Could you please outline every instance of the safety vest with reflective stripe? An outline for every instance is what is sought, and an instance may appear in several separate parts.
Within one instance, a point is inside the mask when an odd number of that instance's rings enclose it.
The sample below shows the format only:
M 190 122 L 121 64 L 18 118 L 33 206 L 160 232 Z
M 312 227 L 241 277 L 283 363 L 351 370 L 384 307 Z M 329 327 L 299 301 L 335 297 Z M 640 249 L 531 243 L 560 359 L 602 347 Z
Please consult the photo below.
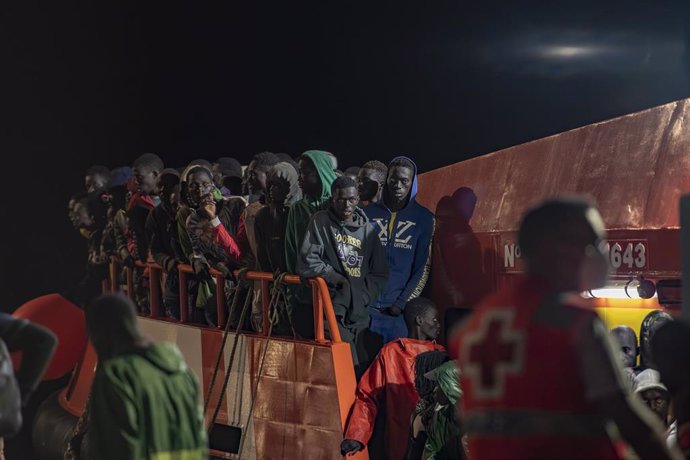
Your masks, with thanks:
M 456 343 L 460 366 L 463 373 L 461 407 L 464 430 L 468 433 L 470 459 L 567 459 L 582 458 L 611 459 L 619 458 L 604 421 L 597 413 L 593 403 L 585 398 L 585 386 L 580 371 L 576 337 L 579 327 L 593 320 L 596 313 L 588 308 L 561 304 L 558 298 L 547 299 L 539 283 L 533 280 L 523 279 L 511 286 L 507 286 L 480 305 L 459 333 Z

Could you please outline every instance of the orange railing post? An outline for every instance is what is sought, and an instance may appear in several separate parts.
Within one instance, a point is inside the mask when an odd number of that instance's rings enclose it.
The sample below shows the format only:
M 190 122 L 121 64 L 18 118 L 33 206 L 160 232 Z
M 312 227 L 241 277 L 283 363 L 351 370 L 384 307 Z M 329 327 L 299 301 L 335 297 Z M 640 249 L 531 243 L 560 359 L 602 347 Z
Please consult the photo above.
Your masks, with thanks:
M 188 294 L 187 273 L 191 272 L 193 273 L 192 267 L 190 265 L 178 264 L 179 286 L 180 323 L 186 323 L 188 320 Z
M 150 318 L 158 318 L 160 315 L 161 291 L 161 281 L 162 267 L 156 263 L 148 263 L 149 271 L 149 292 L 150 314 Z
M 270 328 L 270 316 L 269 308 L 270 304 L 270 300 L 269 280 L 260 280 L 260 291 L 262 307 L 262 332 L 264 336 L 267 336 Z
M 111 292 L 114 293 L 118 292 L 120 290 L 118 272 L 118 268 L 119 262 L 115 256 L 111 256 L 110 261 L 109 272 Z
M 217 319 L 217 327 L 220 329 L 224 329 L 226 320 L 225 313 L 225 278 L 223 273 L 212 269 L 211 273 L 215 280 L 216 284 L 216 297 Z
M 129 267 L 126 268 L 127 284 L 127 294 L 130 299 L 134 302 L 135 301 L 134 286 L 134 272 L 133 268 Z

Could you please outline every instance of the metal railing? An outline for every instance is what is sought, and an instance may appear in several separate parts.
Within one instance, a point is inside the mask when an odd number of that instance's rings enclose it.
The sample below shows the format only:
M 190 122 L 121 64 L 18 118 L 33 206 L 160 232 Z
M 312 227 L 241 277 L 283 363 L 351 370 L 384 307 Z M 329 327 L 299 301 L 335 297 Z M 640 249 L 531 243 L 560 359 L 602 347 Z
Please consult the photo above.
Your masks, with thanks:
M 248 281 L 258 281 L 260 286 L 262 309 L 262 332 L 250 331 L 264 336 L 268 336 L 270 316 L 269 308 L 271 295 L 270 290 L 271 284 L 280 282 L 287 285 L 301 285 L 308 284 L 312 290 L 313 315 L 315 339 L 316 343 L 342 343 L 328 287 L 324 279 L 320 277 L 305 280 L 295 275 L 287 275 L 280 277 L 268 272 L 248 271 L 236 270 L 234 275 Z M 165 317 L 161 313 L 161 284 L 163 277 L 163 269 L 159 264 L 152 262 L 146 263 L 135 261 L 136 267 L 149 270 L 149 292 L 150 318 L 155 319 Z M 188 286 L 189 276 L 195 276 L 192 266 L 187 264 L 179 264 L 177 268 L 179 276 L 179 294 L 180 316 L 178 323 L 189 324 L 189 317 Z M 218 329 L 225 329 L 227 318 L 225 290 L 225 274 L 212 268 L 209 272 L 215 281 L 215 289 L 217 324 Z M 121 263 L 112 256 L 110 264 L 110 278 L 109 283 L 104 283 L 104 287 L 109 284 L 110 292 L 118 292 L 121 286 L 118 274 Z M 134 301 L 134 269 L 126 266 L 126 290 L 129 297 Z M 331 339 L 327 340 L 325 336 L 324 315 L 327 322 Z M 252 290 L 250 285 L 248 295 L 252 295 Z

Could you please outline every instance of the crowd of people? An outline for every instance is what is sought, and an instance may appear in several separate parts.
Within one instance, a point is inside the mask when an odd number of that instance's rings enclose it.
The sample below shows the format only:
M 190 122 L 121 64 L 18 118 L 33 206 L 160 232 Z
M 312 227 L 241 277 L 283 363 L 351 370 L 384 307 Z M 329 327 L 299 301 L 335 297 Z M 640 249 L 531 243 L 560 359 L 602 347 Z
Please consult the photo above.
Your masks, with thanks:
M 64 295 L 87 308 L 88 327 L 101 360 L 111 363 L 99 370 L 92 394 L 109 403 L 93 412 L 107 418 L 118 399 L 127 398 L 125 427 L 103 421 L 99 438 L 106 449 L 124 442 L 128 449 L 145 449 L 137 439 L 136 397 L 126 388 L 140 373 L 175 375 L 176 383 L 151 390 L 165 394 L 181 387 L 179 400 L 163 402 L 186 416 L 184 443 L 177 445 L 163 435 L 157 443 L 196 454 L 204 449 L 203 420 L 196 420 L 193 400 L 199 389 L 175 350 L 154 347 L 137 333 L 135 313 L 149 314 L 147 262 L 157 262 L 165 273 L 162 299 L 167 317 L 180 319 L 179 264 L 190 264 L 196 276 L 187 280 L 191 320 L 216 326 L 216 291 L 211 269 L 225 273 L 226 295 L 241 295 L 232 271 L 241 267 L 277 274 L 290 273 L 305 278 L 322 277 L 328 284 L 341 338 L 350 344 L 358 387 L 341 445 L 341 455 L 351 455 L 368 447 L 371 458 L 403 459 L 620 458 L 630 446 L 641 459 L 682 458 L 690 453 L 690 381 L 686 353 L 671 353 L 674 342 L 687 343 L 687 325 L 660 310 L 652 312 L 641 325 L 639 351 L 635 331 L 623 326 L 610 331 L 578 294 L 606 284 L 609 263 L 599 244 L 605 237 L 603 222 L 594 205 L 579 199 L 553 199 L 528 211 L 521 225 L 519 240 L 526 274 L 481 301 L 466 320 L 450 334 L 447 349 L 436 342 L 441 329 L 435 304 L 421 295 L 429 274 L 434 215 L 416 201 L 417 167 L 409 157 L 397 157 L 387 165 L 375 160 L 340 172 L 337 158 L 329 152 L 309 149 L 295 160 L 284 154 L 258 153 L 244 169 L 236 159 L 196 160 L 181 168 L 166 168 L 159 156 L 144 153 L 131 165 L 110 170 L 98 165 L 87 170 L 85 191 L 70 199 L 69 214 L 74 227 L 88 240 L 87 274 L 78 287 Z M 282 333 L 304 339 L 314 338 L 311 291 L 306 285 L 289 286 L 284 304 L 275 303 Z M 112 257 L 134 271 L 134 306 L 122 298 L 106 297 L 95 302 Z M 251 286 L 243 293 L 253 305 L 245 328 L 262 331 L 261 289 Z M 113 361 L 126 349 L 137 349 L 137 360 Z M 120 330 L 102 326 L 119 322 L 112 312 L 119 312 Z

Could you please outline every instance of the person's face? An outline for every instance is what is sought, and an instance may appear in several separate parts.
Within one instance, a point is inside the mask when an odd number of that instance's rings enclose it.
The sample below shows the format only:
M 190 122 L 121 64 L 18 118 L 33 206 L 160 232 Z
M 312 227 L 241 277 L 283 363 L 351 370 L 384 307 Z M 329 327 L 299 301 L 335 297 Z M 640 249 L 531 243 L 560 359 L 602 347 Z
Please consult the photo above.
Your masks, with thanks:
M 198 171 L 189 175 L 188 180 L 188 195 L 190 199 L 190 204 L 195 207 L 200 205 L 204 199 L 213 193 L 214 185 L 210 176 L 204 171 Z
M 336 215 L 342 220 L 346 222 L 352 222 L 355 211 L 359 202 L 359 196 L 356 187 L 345 187 L 347 188 L 336 189 L 332 198 L 333 205 Z
M 438 311 L 434 308 L 430 308 L 423 313 L 417 320 L 422 334 L 424 339 L 429 340 L 435 340 L 439 335 L 441 330 L 441 326 L 438 320 Z
M 305 195 L 313 198 L 317 198 L 321 196 L 321 181 L 317 171 L 312 161 L 305 158 L 299 160 L 299 185 Z
M 661 389 L 650 389 L 639 393 L 639 394 L 643 401 L 662 421 L 666 426 L 669 407 L 669 394 Z
M 359 171 L 357 179 L 358 189 L 360 195 L 360 199 L 366 201 L 370 201 L 377 196 L 382 186 L 377 176 L 378 172 L 375 170 L 367 168 L 363 168 Z
M 170 195 L 169 201 L 171 209 L 175 214 L 178 212 L 180 204 L 180 196 L 179 189 L 175 189 Z
M 84 203 L 78 202 L 74 204 L 74 217 L 72 221 L 74 228 L 78 230 L 81 229 L 88 229 L 94 224 L 94 220 L 89 214 L 87 206 Z
M 592 231 L 592 236 L 590 241 L 584 249 L 584 255 L 579 266 L 579 287 L 580 291 L 585 291 L 599 288 L 604 286 L 608 280 L 609 268 L 608 254 L 606 253 L 602 242 L 606 237 L 605 226 L 598 211 L 592 207 L 586 211 L 585 217 Z
M 74 223 L 75 216 L 74 209 L 76 203 L 74 199 L 70 199 L 68 202 L 68 217 L 71 223 Z
M 155 193 L 159 174 L 158 172 L 149 167 L 143 166 L 138 166 L 133 169 L 133 174 L 137 184 L 138 190 L 145 195 L 150 195 Z
M 255 161 L 252 161 L 248 167 L 248 186 L 250 194 L 261 194 L 265 192 L 266 188 L 266 184 L 267 176 L 266 172 L 262 168 L 258 167 Z
M 268 184 L 268 191 L 271 203 L 278 205 L 282 205 L 285 201 L 290 191 L 290 186 L 287 180 L 280 177 L 273 177 Z
M 637 342 L 635 333 L 632 329 L 625 327 L 617 327 L 612 330 L 611 334 L 619 346 L 620 357 L 623 367 L 630 368 L 634 367 L 636 364 L 637 350 Z
M 223 180 L 224 178 L 221 172 L 220 165 L 217 163 L 213 163 L 212 165 L 213 181 L 216 186 L 216 187 L 221 188 L 223 185 Z
M 85 187 L 87 192 L 90 193 L 95 192 L 99 192 L 105 190 L 107 185 L 108 179 L 106 176 L 98 175 L 89 175 L 85 176 Z
M 162 201 L 169 203 L 170 201 L 170 196 L 175 186 L 179 184 L 178 178 L 172 175 L 167 174 L 163 176 L 160 176 L 157 185 L 156 192 L 160 197 Z
M 387 184 L 389 192 L 389 198 L 395 203 L 403 202 L 407 197 L 412 186 L 414 173 L 411 168 L 403 166 L 394 166 L 389 172 L 387 180 Z

